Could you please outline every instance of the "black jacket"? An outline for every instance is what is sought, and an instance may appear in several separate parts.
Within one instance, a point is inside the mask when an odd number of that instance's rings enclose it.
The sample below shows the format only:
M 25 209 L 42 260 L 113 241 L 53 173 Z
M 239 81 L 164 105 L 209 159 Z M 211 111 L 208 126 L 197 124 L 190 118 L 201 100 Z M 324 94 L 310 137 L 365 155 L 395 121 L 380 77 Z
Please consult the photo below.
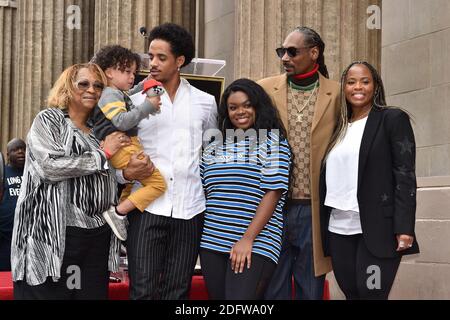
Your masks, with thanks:
M 416 197 L 415 154 L 416 149 L 414 135 L 408 115 L 402 110 L 393 108 L 387 109 L 377 109 L 373 108 L 369 114 L 362 138 L 359 156 L 358 173 L 358 188 L 357 193 L 363 237 L 367 247 L 374 256 L 381 258 L 392 258 L 400 255 L 418 253 L 419 249 L 414 232 L 415 224 Z M 326 194 L 326 166 L 323 164 L 320 177 L 320 212 L 322 243 L 325 255 L 329 255 L 328 234 L 328 227 L 331 208 L 324 205 Z M 396 251 L 397 245 L 396 234 L 405 234 L 414 236 L 413 246 L 409 249 L 400 252 Z

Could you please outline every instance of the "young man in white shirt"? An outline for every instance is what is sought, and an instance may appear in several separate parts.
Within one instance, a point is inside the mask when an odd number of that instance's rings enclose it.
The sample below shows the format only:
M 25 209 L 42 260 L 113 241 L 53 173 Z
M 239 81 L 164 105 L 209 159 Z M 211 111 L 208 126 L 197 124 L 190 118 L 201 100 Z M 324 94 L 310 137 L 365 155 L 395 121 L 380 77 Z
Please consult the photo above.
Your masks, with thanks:
M 203 224 L 203 213 L 205 209 L 205 199 L 199 169 L 203 133 L 208 129 L 217 127 L 217 105 L 214 97 L 190 85 L 188 81 L 180 77 L 180 69 L 191 62 L 194 55 L 194 47 L 192 36 L 183 28 L 170 22 L 156 27 L 149 34 L 150 73 L 152 78 L 162 83 L 166 92 L 161 97 L 161 114 L 142 120 L 138 127 L 138 134 L 145 151 L 164 177 L 167 185 L 167 191 L 157 199 L 142 213 L 136 211 L 128 214 L 129 224 L 127 246 L 130 282 L 130 299 L 161 299 L 166 300 L 187 299 L 198 253 L 200 236 Z M 139 178 L 127 175 L 127 178 Z

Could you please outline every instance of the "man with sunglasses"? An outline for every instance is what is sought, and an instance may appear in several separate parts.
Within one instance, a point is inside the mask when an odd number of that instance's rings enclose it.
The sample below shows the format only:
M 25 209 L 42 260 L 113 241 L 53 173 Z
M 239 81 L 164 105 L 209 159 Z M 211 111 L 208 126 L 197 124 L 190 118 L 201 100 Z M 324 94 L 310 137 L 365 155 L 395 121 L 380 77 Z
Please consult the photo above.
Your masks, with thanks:
M 296 299 L 322 299 L 325 276 L 331 269 L 329 258 L 324 257 L 321 242 L 319 214 L 319 186 L 320 165 L 339 115 L 339 83 L 328 79 L 328 73 L 324 58 L 325 45 L 318 33 L 307 27 L 296 27 L 284 40 L 282 47 L 276 49 L 276 53 L 283 63 L 285 74 L 263 79 L 258 82 L 273 99 L 288 133 L 288 138 L 294 157 L 291 172 L 289 198 L 285 209 L 282 250 L 277 268 L 266 293 L 266 299 L 292 299 L 292 277 L 294 278 Z

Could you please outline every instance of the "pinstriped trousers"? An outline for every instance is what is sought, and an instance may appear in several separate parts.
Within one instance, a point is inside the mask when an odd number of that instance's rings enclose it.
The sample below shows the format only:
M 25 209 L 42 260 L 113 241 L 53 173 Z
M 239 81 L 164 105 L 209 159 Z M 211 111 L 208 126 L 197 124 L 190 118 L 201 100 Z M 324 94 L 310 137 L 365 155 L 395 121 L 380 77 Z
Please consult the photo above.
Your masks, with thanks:
M 198 255 L 201 233 L 203 225 L 203 213 L 197 215 L 189 220 L 176 219 L 152 214 L 146 211 L 142 213 L 136 210 L 128 214 L 129 223 L 127 245 L 128 263 L 130 283 L 130 299 L 135 300 L 183 300 L 188 299 L 191 281 Z

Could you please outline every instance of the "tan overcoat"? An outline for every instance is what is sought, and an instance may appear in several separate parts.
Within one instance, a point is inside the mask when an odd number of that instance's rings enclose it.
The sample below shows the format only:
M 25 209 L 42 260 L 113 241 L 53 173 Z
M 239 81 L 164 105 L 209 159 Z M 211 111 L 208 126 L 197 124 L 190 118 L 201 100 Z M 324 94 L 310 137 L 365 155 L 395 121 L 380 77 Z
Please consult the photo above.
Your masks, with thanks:
M 315 108 L 312 126 L 311 137 L 310 175 L 311 179 L 310 183 L 312 203 L 313 247 L 315 273 L 316 277 L 331 271 L 331 261 L 329 257 L 324 257 L 321 240 L 320 227 L 319 202 L 319 182 L 321 162 L 332 134 L 339 115 L 340 101 L 340 87 L 338 82 L 327 79 L 320 74 L 319 79 L 319 87 L 318 96 Z M 272 98 L 279 112 L 282 122 L 288 131 L 287 91 L 288 87 L 287 74 L 262 79 L 258 82 Z

